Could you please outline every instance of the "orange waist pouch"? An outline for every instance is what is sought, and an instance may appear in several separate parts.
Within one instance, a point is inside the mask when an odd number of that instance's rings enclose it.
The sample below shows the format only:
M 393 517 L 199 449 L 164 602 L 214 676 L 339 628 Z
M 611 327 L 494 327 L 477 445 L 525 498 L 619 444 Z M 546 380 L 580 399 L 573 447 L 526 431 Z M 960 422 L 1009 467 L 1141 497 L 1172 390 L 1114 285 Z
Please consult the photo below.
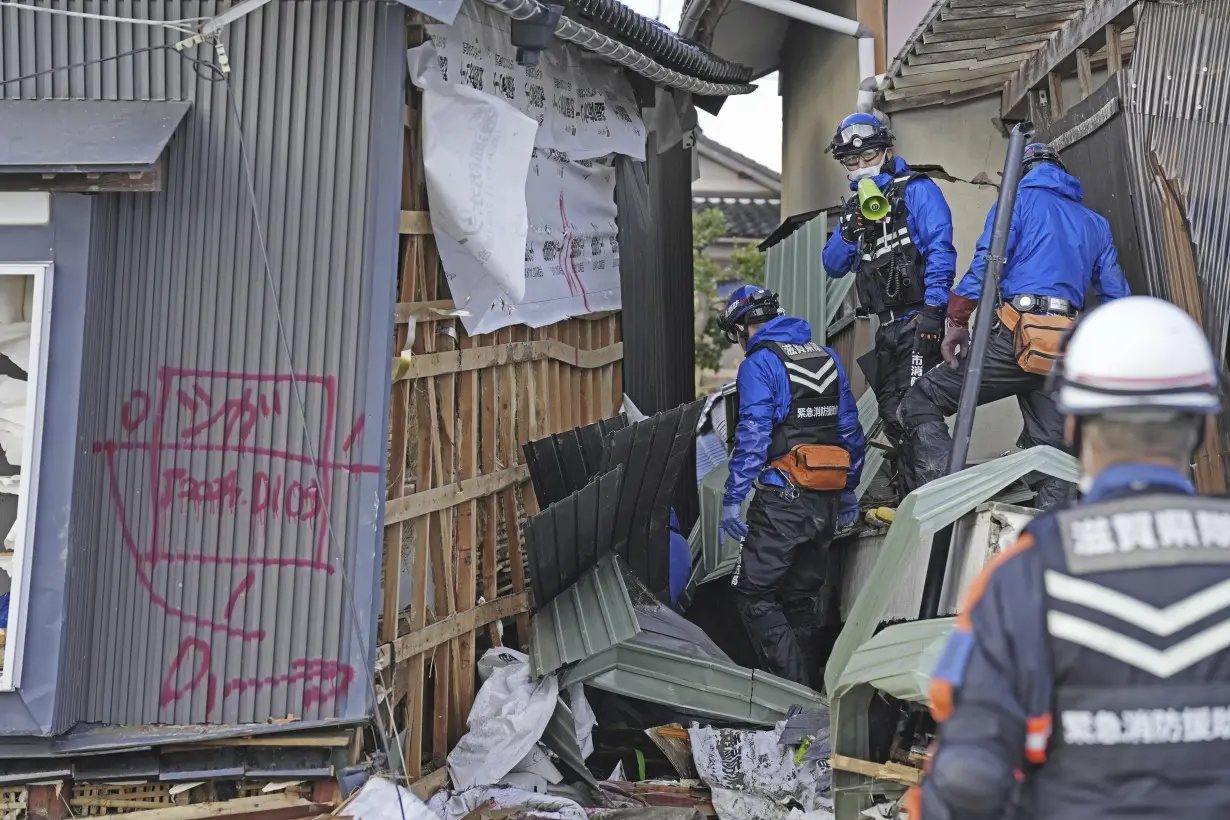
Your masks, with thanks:
M 999 311 L 999 318 L 1014 335 L 1014 352 L 1017 363 L 1026 372 L 1037 375 L 1046 375 L 1050 373 L 1055 363 L 1062 358 L 1062 344 L 1065 335 L 1075 323 L 1075 318 L 1050 314 L 1020 313 L 1009 304 L 1004 304 Z
M 829 491 L 845 489 L 850 465 L 850 454 L 841 447 L 830 445 L 797 445 L 785 455 L 771 462 L 770 466 L 779 469 L 796 487 L 812 490 L 825 490 Z

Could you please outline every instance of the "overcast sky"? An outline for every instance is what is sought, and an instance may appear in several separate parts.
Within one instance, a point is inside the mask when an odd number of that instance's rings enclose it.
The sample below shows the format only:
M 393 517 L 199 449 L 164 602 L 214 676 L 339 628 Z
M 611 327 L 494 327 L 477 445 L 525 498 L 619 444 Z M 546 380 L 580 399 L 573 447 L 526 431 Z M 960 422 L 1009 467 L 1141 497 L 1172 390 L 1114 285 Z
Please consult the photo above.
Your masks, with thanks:
M 717 118 L 699 111 L 699 126 L 710 138 L 775 170 L 781 169 L 781 101 L 777 91 L 777 75 L 773 74 L 758 81 L 758 90 L 752 94 L 729 97 Z M 673 30 L 677 29 L 684 0 L 622 0 L 627 6 L 648 17 L 656 17 Z

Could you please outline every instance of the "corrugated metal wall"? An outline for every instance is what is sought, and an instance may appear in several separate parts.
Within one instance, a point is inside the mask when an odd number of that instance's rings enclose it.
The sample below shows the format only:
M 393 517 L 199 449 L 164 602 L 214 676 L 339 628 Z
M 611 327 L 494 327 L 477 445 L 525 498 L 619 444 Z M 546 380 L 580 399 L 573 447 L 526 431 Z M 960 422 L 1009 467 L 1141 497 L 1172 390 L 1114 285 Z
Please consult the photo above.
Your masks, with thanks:
M 624 391 L 647 416 L 695 399 L 695 355 L 693 334 L 694 296 L 691 212 L 691 150 L 678 143 L 661 153 L 656 150 L 656 135 L 650 135 L 643 172 L 635 163 L 621 159 L 617 177 L 616 196 L 620 217 L 622 315 L 624 346 Z M 695 475 L 695 457 L 688 458 L 679 479 L 675 510 L 686 532 L 699 512 Z
M 291 715 L 307 720 L 362 715 L 367 709 L 379 554 L 388 387 L 387 374 L 399 183 L 404 37 L 402 10 L 386 3 L 281 0 L 231 25 L 223 35 L 234 71 L 229 88 L 188 58 L 212 62 L 212 49 L 198 46 L 183 56 L 165 47 L 180 37 L 164 29 L 0 8 L 0 76 L 6 79 L 137 49 L 136 55 L 6 86 L 0 96 L 114 99 L 191 99 L 195 105 L 168 150 L 163 193 L 111 195 L 100 201 L 94 248 L 111 259 L 90 272 L 90 368 L 83 385 L 81 445 L 90 450 L 89 466 L 78 474 L 73 552 L 74 610 L 89 617 L 88 635 L 77 620 L 66 653 L 65 722 L 144 723 L 262 722 Z M 210 17 L 229 6 L 225 1 L 37 0 L 42 7 L 156 19 Z M 249 151 L 272 277 L 268 277 L 249 196 L 236 113 Z
M 1164 176 L 1180 195 L 1194 251 L 1206 329 L 1218 353 L 1226 350 L 1230 320 L 1230 222 L 1225 217 L 1230 204 L 1230 164 L 1224 160 L 1230 138 L 1230 6 L 1217 0 L 1194 0 L 1182 3 L 1141 3 L 1130 80 L 1123 85 L 1127 139 L 1137 200 L 1135 211 L 1147 273 L 1156 293 L 1173 297 L 1173 271 L 1167 270 L 1162 224 L 1163 212 L 1157 179 Z

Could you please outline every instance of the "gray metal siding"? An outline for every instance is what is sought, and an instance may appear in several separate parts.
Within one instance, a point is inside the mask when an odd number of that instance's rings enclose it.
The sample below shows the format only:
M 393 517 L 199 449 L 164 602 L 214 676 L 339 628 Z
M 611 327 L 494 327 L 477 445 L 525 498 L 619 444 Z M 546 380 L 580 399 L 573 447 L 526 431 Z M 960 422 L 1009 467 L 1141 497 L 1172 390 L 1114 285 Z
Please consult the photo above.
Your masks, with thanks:
M 233 71 L 228 87 L 171 50 L 159 50 L 20 83 L 20 97 L 192 99 L 193 108 L 168 148 L 161 194 L 113 194 L 101 209 L 112 236 L 96 236 L 95 248 L 111 247 L 102 291 L 88 290 L 91 370 L 83 384 L 81 445 L 90 451 L 76 489 L 78 542 L 73 593 L 90 606 L 90 634 L 68 642 L 65 661 L 86 690 L 65 689 L 65 723 L 259 723 L 292 715 L 305 720 L 360 717 L 368 711 L 379 573 L 392 290 L 395 265 L 404 64 L 404 11 L 384 2 L 281 1 L 228 26 L 223 35 Z M 0 69 L 4 78 L 175 41 L 165 29 L 38 14 L 0 9 Z M 161 19 L 213 16 L 230 5 L 224 2 L 42 0 L 40 6 Z M 266 276 L 235 114 L 241 119 L 272 276 Z M 186 56 L 211 62 L 213 50 L 198 46 Z
M 1230 342 L 1230 276 L 1224 263 L 1230 250 L 1230 226 L 1225 217 L 1230 193 L 1230 166 L 1224 159 L 1230 113 L 1230 17 L 1224 2 L 1197 0 L 1180 4 L 1140 3 L 1135 51 L 1130 70 L 1130 80 L 1122 83 L 1127 133 L 1136 198 L 1135 211 L 1147 275 L 1154 294 L 1170 295 L 1172 272 L 1165 270 L 1161 204 L 1154 180 L 1156 168 L 1173 181 L 1182 198 L 1195 255 L 1206 329 L 1219 355 Z

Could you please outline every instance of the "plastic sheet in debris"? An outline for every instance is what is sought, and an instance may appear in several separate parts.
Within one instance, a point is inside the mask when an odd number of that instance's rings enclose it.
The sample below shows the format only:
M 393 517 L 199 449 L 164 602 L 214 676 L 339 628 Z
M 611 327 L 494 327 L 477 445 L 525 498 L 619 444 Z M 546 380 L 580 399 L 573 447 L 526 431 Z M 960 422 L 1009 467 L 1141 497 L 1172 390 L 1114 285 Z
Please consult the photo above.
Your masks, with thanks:
M 579 804 L 568 798 L 511 788 L 476 787 L 456 793 L 440 792 L 429 801 L 428 806 L 435 816 L 444 820 L 461 820 L 477 809 L 484 807 L 494 811 L 516 808 L 519 816 L 549 820 L 587 820 L 587 813 Z
M 694 726 L 689 730 L 694 761 L 700 777 L 714 792 L 715 809 L 722 819 L 764 817 L 769 815 L 744 813 L 747 809 L 738 807 L 751 801 L 730 799 L 727 815 L 718 808 L 718 790 L 723 789 L 765 800 L 778 807 L 796 805 L 805 813 L 831 809 L 831 771 L 826 761 L 797 761 L 795 748 L 781 745 L 780 738 L 785 725 L 784 720 L 773 729 L 760 731 Z
M 371 777 L 359 790 L 354 797 L 345 804 L 343 814 L 353 820 L 415 820 L 437 820 L 436 815 L 423 803 L 408 790 L 380 777 Z
M 530 754 L 541 737 L 557 705 L 558 681 L 553 675 L 536 680 L 531 677 L 527 656 L 505 648 L 494 648 L 485 653 L 480 662 L 480 675 L 486 670 L 487 676 L 478 693 L 467 720 L 469 730 L 447 756 L 452 782 L 461 790 L 476 786 L 496 784 Z

